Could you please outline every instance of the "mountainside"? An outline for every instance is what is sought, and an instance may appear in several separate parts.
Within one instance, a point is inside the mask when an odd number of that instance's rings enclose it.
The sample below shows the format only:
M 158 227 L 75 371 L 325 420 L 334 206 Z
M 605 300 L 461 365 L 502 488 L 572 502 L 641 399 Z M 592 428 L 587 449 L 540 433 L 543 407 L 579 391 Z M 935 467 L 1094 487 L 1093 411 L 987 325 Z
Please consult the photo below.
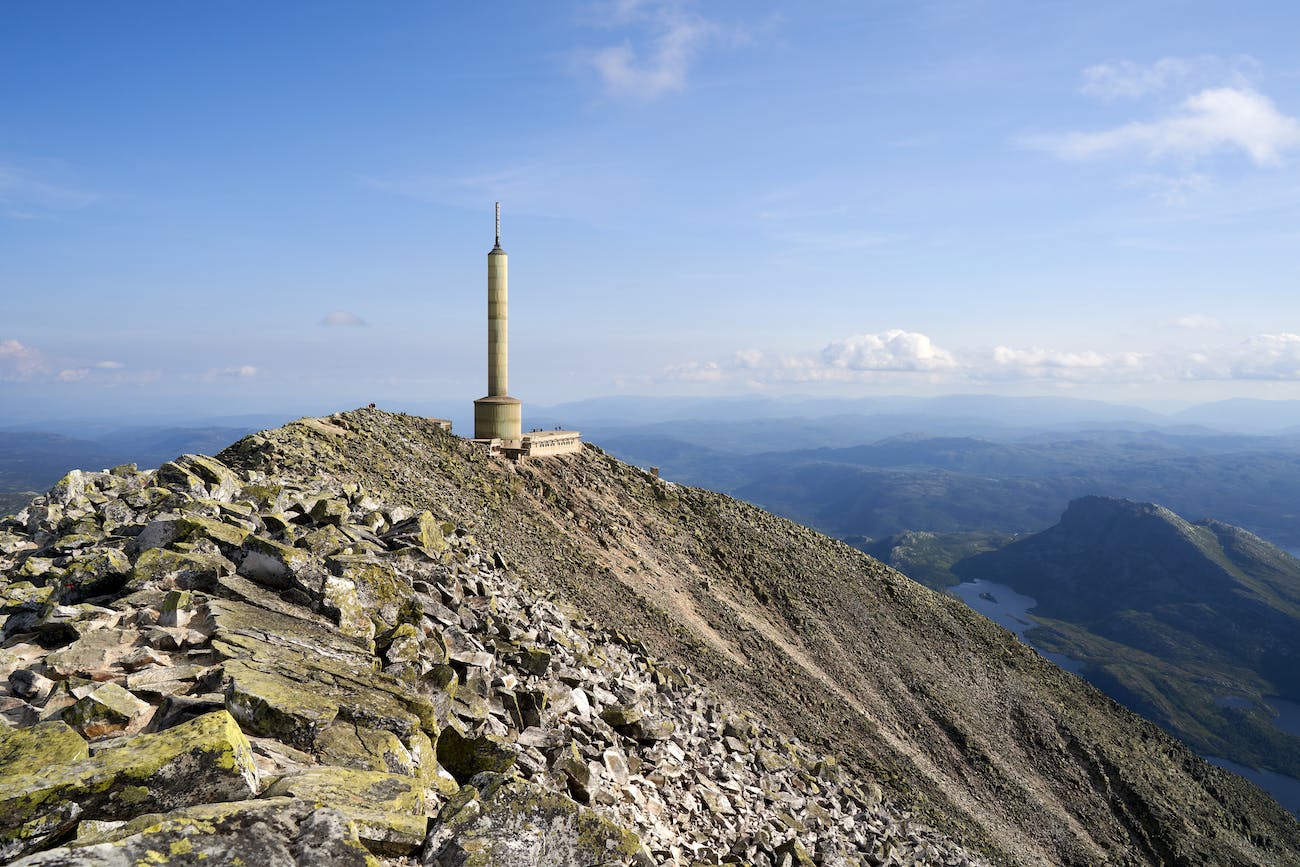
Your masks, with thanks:
M 1254 787 L 1217 768 L 955 601 L 929 591 L 846 545 L 721 495 L 666 483 L 587 446 L 581 454 L 510 464 L 420 419 L 361 409 L 249 436 L 211 459 L 184 458 L 151 475 L 126 471 L 68 479 L 3 530 L 9 722 L 39 722 L 40 742 L 91 745 L 69 782 L 143 764 L 146 782 L 80 800 L 53 786 L 10 799 L 0 839 L 62 843 L 76 829 L 81 844 L 142 854 L 231 837 L 265 816 L 287 864 L 311 864 L 309 841 L 319 838 L 355 861 L 358 840 L 385 857 L 417 851 L 426 863 L 514 863 L 493 846 L 543 817 L 566 847 L 589 847 L 568 861 L 553 847 L 540 863 L 811 863 L 926 863 L 1290 864 L 1300 858 L 1300 824 Z M 182 796 L 162 786 L 171 767 L 199 767 L 205 780 Z M 188 760 L 167 732 L 182 726 L 221 761 Z M 0 739 L 0 764 L 14 757 L 21 728 Z M 77 864 L 64 854 L 31 856 L 30 864 Z
M 1277 729 L 1265 697 L 1300 700 L 1300 561 L 1242 529 L 1212 520 L 1191 523 L 1159 505 L 1087 496 L 1071 503 L 1056 526 L 991 552 L 975 555 L 952 566 L 959 577 L 1003 583 L 1038 600 L 1034 613 L 1045 626 L 1033 635 L 1039 645 L 1086 662 L 1088 679 L 1205 752 L 1294 776 L 1300 775 L 1300 738 Z

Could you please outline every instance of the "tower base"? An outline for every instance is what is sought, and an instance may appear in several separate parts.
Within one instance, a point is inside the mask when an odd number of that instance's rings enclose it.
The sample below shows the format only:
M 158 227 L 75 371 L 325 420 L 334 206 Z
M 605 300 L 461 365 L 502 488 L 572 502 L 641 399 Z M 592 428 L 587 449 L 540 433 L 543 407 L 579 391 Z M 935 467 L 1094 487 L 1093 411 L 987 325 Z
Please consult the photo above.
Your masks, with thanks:
M 485 440 L 497 439 L 518 442 L 521 438 L 521 403 L 518 399 L 505 395 L 483 397 L 474 402 L 474 438 Z

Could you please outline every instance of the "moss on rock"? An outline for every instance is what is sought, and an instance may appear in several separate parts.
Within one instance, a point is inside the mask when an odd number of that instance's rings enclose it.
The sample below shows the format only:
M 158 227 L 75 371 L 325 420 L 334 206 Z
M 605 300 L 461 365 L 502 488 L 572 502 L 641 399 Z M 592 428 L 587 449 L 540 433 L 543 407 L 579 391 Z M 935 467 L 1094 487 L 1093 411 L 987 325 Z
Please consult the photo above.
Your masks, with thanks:
M 525 780 L 496 774 L 482 774 L 462 789 L 432 825 L 422 864 L 426 867 L 566 867 L 577 864 L 621 865 L 633 863 L 642 843 L 635 833 L 606 819 L 566 797 L 546 791 Z
M 4 779 L 0 786 L 0 859 L 39 850 L 48 838 L 70 831 L 78 819 L 124 819 L 147 813 L 206 803 L 246 798 L 257 793 L 258 775 L 249 743 L 230 714 L 220 710 L 156 734 L 141 735 L 91 757 L 51 764 L 34 774 Z M 65 731 L 55 728 L 42 730 L 65 750 L 70 742 Z

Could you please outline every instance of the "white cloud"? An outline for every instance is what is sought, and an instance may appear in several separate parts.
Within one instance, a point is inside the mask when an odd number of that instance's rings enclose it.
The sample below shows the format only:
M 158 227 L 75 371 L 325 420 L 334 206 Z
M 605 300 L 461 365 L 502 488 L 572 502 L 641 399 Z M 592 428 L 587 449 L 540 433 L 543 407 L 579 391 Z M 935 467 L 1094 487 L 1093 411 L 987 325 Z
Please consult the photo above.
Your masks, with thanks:
M 983 364 L 977 363 L 970 372 L 977 379 L 1018 379 L 1084 381 L 1131 381 L 1148 379 L 1151 375 L 1148 365 L 1151 356 L 1136 352 L 1104 353 L 1089 350 L 1081 351 L 1064 351 L 1035 348 L 1020 349 L 1004 346 L 996 346 Z
M 1300 335 L 1292 333 L 1255 335 L 1222 353 L 1219 359 L 1211 356 L 1206 367 L 1202 371 L 1191 370 L 1192 378 L 1234 379 L 1245 380 L 1300 380 Z
M 610 23 L 617 26 L 634 27 L 641 31 L 639 45 L 630 37 L 621 43 L 590 52 L 585 60 L 597 73 L 609 95 L 647 100 L 684 89 L 689 71 L 703 45 L 720 32 L 718 26 L 695 13 L 686 11 L 677 2 L 648 2 L 644 0 L 622 1 L 608 7 Z
M 1177 328 L 1193 330 L 1204 329 L 1209 330 L 1222 328 L 1222 323 L 1217 319 L 1208 315 L 1196 313 L 1189 313 L 1175 318 L 1169 323 Z
M 368 325 L 365 321 L 355 313 L 344 311 L 334 311 L 329 313 L 320 320 L 319 324 L 323 326 L 334 327 L 360 327 Z
M 39 351 L 22 343 L 15 339 L 0 340 L 0 381 L 23 381 L 35 378 L 46 371 L 45 364 Z
M 1135 176 L 1129 181 L 1132 186 L 1151 190 L 1153 197 L 1161 200 L 1170 205 L 1185 205 L 1196 195 L 1210 188 L 1212 180 L 1206 175 L 1195 171 L 1184 175 L 1140 174 Z
M 1245 88 L 1258 67 L 1257 61 L 1248 56 L 1225 58 L 1214 55 L 1202 55 L 1194 57 L 1165 57 L 1147 65 L 1128 60 L 1118 60 L 1094 65 L 1085 69 L 1080 90 L 1083 94 L 1100 99 L 1137 98 L 1180 87 L 1186 90 L 1208 86 L 1228 84 Z
M 77 368 L 69 368 L 60 370 L 56 377 L 60 382 L 74 382 L 83 380 L 90 374 L 91 369 L 87 367 L 81 367 Z
M 918 371 L 949 370 L 959 366 L 951 353 L 938 347 L 924 334 L 894 329 L 877 334 L 861 334 L 833 342 L 821 351 L 821 360 L 828 368 L 862 371 Z
M 1174 157 L 1197 158 L 1225 150 L 1240 150 L 1258 165 L 1277 164 L 1284 152 L 1300 146 L 1300 121 L 1280 113 L 1269 98 L 1249 88 L 1217 87 L 1203 90 L 1185 99 L 1173 113 L 1155 121 L 1130 123 L 1113 129 L 1094 132 L 1074 132 L 1030 139 L 1026 143 L 1067 159 L 1087 159 L 1111 154 L 1137 151 L 1150 158 Z
M 117 370 L 126 367 L 123 363 L 117 361 L 107 360 L 95 362 L 94 367 L 101 369 Z
M 1037 382 L 1062 385 L 1219 381 L 1276 380 L 1300 382 L 1300 335 L 1289 333 L 1255 335 L 1236 344 L 1166 350 L 1161 352 L 1074 350 L 998 345 L 991 349 L 946 350 L 923 334 L 896 329 L 875 334 L 860 334 L 832 342 L 821 350 L 779 355 L 755 349 L 744 349 L 721 361 L 689 362 L 667 368 L 664 379 L 698 383 L 740 383 L 753 387 L 797 383 L 849 383 L 914 381 L 917 376 L 928 382 L 951 385 L 1003 382 Z M 1173 321 L 1189 328 L 1207 329 L 1219 327 L 1217 320 L 1198 314 L 1188 314 Z
M 226 368 L 222 371 L 225 375 L 240 378 L 250 378 L 258 375 L 259 371 L 257 367 L 250 365 L 243 365 L 241 366 Z
M 725 361 L 691 362 L 670 367 L 665 373 L 666 378 L 679 381 L 718 382 L 741 378 L 752 384 L 779 382 L 862 381 L 891 376 L 939 373 L 953 371 L 960 366 L 952 354 L 936 345 L 924 334 L 895 329 L 875 334 L 860 334 L 831 342 L 820 351 L 791 354 L 770 354 L 757 349 L 741 349 Z

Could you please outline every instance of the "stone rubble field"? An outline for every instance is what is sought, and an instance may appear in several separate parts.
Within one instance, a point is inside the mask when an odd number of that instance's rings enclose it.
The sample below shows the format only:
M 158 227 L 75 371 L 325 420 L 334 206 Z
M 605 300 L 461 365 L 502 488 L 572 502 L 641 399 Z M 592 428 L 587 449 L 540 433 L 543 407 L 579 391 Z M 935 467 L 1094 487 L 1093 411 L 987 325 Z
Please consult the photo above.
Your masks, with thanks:
M 161 864 L 338 865 L 363 864 L 490 865 L 968 865 L 982 862 L 890 805 L 870 780 L 849 778 L 835 762 L 715 699 L 682 668 L 656 662 L 632 636 L 611 633 L 551 600 L 523 594 L 501 555 L 483 549 L 466 530 L 327 478 L 272 478 L 240 474 L 209 457 L 186 455 L 153 471 L 74 472 L 0 527 L 0 857 L 21 865 Z

